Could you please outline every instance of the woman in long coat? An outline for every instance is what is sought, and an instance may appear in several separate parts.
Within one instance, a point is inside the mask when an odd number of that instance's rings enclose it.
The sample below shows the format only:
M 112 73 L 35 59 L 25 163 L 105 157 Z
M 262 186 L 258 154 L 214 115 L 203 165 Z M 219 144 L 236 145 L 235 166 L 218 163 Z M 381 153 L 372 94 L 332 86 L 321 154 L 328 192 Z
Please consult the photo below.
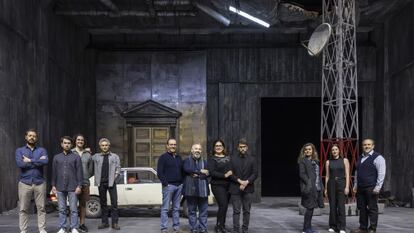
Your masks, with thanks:
M 313 143 L 308 143 L 303 146 L 301 150 L 298 158 L 299 170 L 300 181 L 301 195 L 301 204 L 305 209 L 304 219 L 303 232 L 308 233 L 317 233 L 313 229 L 312 231 L 311 222 L 313 215 L 314 208 L 324 208 L 323 197 L 323 187 L 322 180 L 320 176 L 318 155 L 315 147 Z

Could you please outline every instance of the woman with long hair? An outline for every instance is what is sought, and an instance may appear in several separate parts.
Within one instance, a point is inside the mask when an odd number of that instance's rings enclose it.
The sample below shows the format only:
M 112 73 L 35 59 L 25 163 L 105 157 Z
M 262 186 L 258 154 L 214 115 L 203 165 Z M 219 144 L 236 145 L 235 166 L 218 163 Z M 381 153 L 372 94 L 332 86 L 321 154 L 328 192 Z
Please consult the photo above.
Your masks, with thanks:
M 326 161 L 326 164 L 325 195 L 329 200 L 330 213 L 329 216 L 329 232 L 336 232 L 345 233 L 346 222 L 345 209 L 345 202 L 346 196 L 349 192 L 350 173 L 349 166 L 350 168 L 348 159 L 343 157 L 339 147 L 337 144 L 333 144 L 330 149 L 331 155 L 330 159 Z
M 306 143 L 301 149 L 298 159 L 299 169 L 300 182 L 301 194 L 301 204 L 305 209 L 304 219 L 303 232 L 308 233 L 316 233 L 316 231 L 312 230 L 311 223 L 313 215 L 314 208 L 324 208 L 322 193 L 323 187 L 322 181 L 320 176 L 318 155 L 314 144 L 310 143 Z
M 215 228 L 215 233 L 226 233 L 228 232 L 225 227 L 225 224 L 230 195 L 228 190 L 230 182 L 229 178 L 232 174 L 230 158 L 227 154 L 225 148 L 225 143 L 221 140 L 216 140 L 213 144 L 213 149 L 212 154 L 208 160 L 208 168 L 211 178 L 211 188 L 216 200 L 218 205 L 217 220 Z

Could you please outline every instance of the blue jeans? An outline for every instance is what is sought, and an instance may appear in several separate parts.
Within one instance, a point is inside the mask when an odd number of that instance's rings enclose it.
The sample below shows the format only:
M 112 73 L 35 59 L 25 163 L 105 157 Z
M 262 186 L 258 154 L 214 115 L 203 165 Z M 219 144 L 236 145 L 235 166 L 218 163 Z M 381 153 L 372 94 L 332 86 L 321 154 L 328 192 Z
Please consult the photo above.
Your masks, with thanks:
M 162 188 L 162 194 L 161 219 L 161 230 L 167 230 L 168 226 L 168 214 L 170 201 L 172 203 L 172 207 L 173 215 L 172 213 L 173 225 L 173 229 L 178 231 L 179 227 L 179 210 L 180 206 L 181 196 L 182 185 L 177 186 L 169 184 L 170 185 L 164 186 Z
M 72 229 L 77 228 L 78 224 L 78 211 L 77 206 L 78 200 L 77 196 L 74 192 L 70 192 L 64 191 L 62 192 L 58 191 L 57 194 L 58 199 L 59 215 L 59 229 L 66 229 L 66 220 L 67 216 L 66 215 L 67 199 L 69 199 L 70 215 L 70 229 Z
M 198 197 L 186 196 L 186 198 L 188 209 L 188 216 L 190 228 L 190 230 L 201 231 L 207 231 L 208 206 L 208 198 L 206 197 Z M 197 208 L 198 210 L 198 223 L 197 220 Z

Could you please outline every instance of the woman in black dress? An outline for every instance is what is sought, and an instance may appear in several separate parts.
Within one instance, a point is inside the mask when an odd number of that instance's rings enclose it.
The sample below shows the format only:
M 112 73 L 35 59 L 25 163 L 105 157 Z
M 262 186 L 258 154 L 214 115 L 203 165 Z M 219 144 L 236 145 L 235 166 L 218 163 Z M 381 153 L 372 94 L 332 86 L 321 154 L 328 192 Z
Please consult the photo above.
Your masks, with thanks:
M 320 176 L 318 155 L 315 147 L 313 143 L 308 143 L 303 146 L 301 150 L 298 158 L 299 170 L 300 181 L 301 195 L 301 204 L 305 209 L 304 219 L 303 232 L 308 233 L 316 233 L 316 231 L 312 230 L 311 223 L 313 215 L 314 208 L 323 208 L 324 206 L 322 193 L 323 187 L 322 181 Z
M 346 195 L 348 195 L 349 191 L 350 174 L 349 169 L 349 162 L 347 158 L 343 158 L 343 156 L 340 152 L 340 148 L 337 144 L 331 145 L 331 158 L 326 161 L 326 173 L 325 188 L 326 186 L 325 194 L 328 198 L 330 207 L 329 224 L 329 232 L 336 232 L 345 233 L 346 222 L 345 209 L 345 203 Z
M 215 233 L 226 233 L 228 232 L 225 227 L 225 224 L 230 194 L 228 190 L 230 182 L 229 177 L 232 175 L 230 157 L 226 154 L 224 141 L 220 140 L 216 140 L 213 144 L 213 151 L 208 161 L 208 168 L 211 178 L 211 188 L 217 202 L 218 206 L 217 218 L 217 222 L 215 228 Z

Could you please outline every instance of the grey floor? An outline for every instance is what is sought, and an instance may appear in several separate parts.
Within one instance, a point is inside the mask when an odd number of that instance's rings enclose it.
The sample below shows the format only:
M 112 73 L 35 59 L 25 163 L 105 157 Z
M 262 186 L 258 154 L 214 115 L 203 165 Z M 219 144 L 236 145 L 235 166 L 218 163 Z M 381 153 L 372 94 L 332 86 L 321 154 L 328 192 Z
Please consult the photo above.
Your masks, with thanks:
M 298 215 L 298 209 L 297 205 L 299 198 L 263 198 L 261 203 L 253 205 L 251 213 L 250 230 L 251 233 L 276 233 L 301 232 L 303 220 L 303 216 Z M 135 233 L 139 232 L 146 233 L 159 233 L 159 210 L 131 209 L 125 209 L 121 211 L 121 216 L 119 223 L 121 227 L 121 231 L 107 230 L 97 230 L 97 226 L 101 221 L 98 219 L 87 219 L 87 225 L 92 233 L 105 233 L 109 232 L 130 233 Z M 410 233 L 414 232 L 414 208 L 396 208 L 386 208 L 384 214 L 379 215 L 379 226 L 376 232 L 383 233 L 390 233 L 397 232 Z M 16 209 L 0 215 L 0 233 L 18 233 L 18 217 Z M 320 232 L 327 232 L 328 215 L 314 216 L 313 221 L 314 228 Z M 57 232 L 58 215 L 56 211 L 47 215 L 47 229 L 49 233 Z M 347 232 L 358 227 L 358 216 L 347 216 Z M 209 213 L 210 216 L 208 220 L 209 227 L 209 231 L 213 233 L 213 228 L 215 224 L 215 218 L 214 214 L 216 207 L 212 207 Z M 36 233 L 36 215 L 30 216 L 30 228 L 29 233 Z M 181 220 L 182 230 L 188 233 L 188 220 L 183 218 Z M 232 217 L 231 215 L 232 211 L 230 207 L 228 214 L 227 227 L 231 226 Z

